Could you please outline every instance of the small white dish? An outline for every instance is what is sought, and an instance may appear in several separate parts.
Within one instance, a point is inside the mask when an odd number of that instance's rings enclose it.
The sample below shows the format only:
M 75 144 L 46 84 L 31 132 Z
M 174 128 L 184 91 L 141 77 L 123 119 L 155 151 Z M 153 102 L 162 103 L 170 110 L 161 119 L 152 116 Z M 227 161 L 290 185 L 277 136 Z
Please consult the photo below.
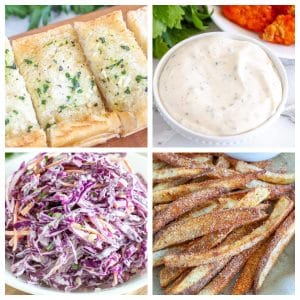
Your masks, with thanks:
M 6 258 L 5 265 L 5 283 L 14 288 L 30 294 L 37 295 L 70 295 L 74 296 L 93 295 L 118 295 L 127 294 L 135 291 L 142 287 L 147 285 L 147 272 L 146 270 L 142 273 L 133 277 L 128 281 L 115 287 L 106 289 L 97 289 L 93 291 L 66 292 L 43 286 L 29 284 L 23 277 L 15 277 L 10 270 L 10 263 Z M 136 153 L 128 153 L 126 157 L 127 157 L 129 163 L 135 172 L 141 174 L 147 180 L 147 168 L 145 167 L 147 164 L 147 157 L 143 155 Z M 33 153 L 18 156 L 7 161 L 5 166 L 6 168 L 6 181 L 12 173 L 18 169 L 20 165 L 23 161 L 28 161 L 40 152 L 31 152 Z
M 261 132 L 261 131 L 270 126 L 279 118 L 283 110 L 287 100 L 288 90 L 288 81 L 286 72 L 282 63 L 279 58 L 274 55 L 264 44 L 247 36 L 224 32 L 210 32 L 196 35 L 184 40 L 173 47 L 165 54 L 159 62 L 154 72 L 153 85 L 153 90 L 156 106 L 161 115 L 168 125 L 174 129 L 178 133 L 187 138 L 199 143 L 204 143 L 208 145 L 233 145 L 238 144 L 253 137 Z M 282 100 L 275 113 L 261 125 L 254 129 L 240 134 L 228 136 L 212 136 L 199 133 L 185 127 L 173 118 L 164 107 L 160 98 L 158 87 L 161 73 L 165 65 L 169 59 L 177 50 L 179 48 L 197 39 L 202 39 L 212 35 L 230 38 L 237 40 L 248 41 L 259 46 L 267 53 L 278 73 L 281 80 L 283 90 L 282 93 Z
M 262 152 L 248 153 L 244 152 L 246 153 L 225 153 L 229 156 L 236 159 L 245 161 L 250 162 L 254 162 L 268 160 L 273 158 L 280 154 L 281 153 L 273 152 Z
M 209 6 L 209 11 L 214 10 L 214 11 L 211 17 L 213 21 L 221 30 L 232 33 L 241 34 L 245 35 L 258 41 L 262 43 L 267 47 L 277 56 L 281 58 L 290 59 L 295 59 L 295 46 L 293 45 L 288 46 L 267 42 L 261 39 L 257 33 L 253 32 L 242 27 L 236 24 L 224 17 L 221 11 L 221 7 L 217 5 Z

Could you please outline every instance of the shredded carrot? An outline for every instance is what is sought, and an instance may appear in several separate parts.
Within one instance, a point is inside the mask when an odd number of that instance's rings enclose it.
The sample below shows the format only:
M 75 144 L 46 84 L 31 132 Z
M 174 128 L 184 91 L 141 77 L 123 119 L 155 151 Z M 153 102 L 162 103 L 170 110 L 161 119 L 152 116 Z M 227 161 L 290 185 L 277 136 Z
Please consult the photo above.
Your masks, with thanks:
M 28 213 L 35 204 L 34 202 L 30 202 L 28 205 L 23 208 L 20 212 L 21 215 L 25 216 L 27 213 L 28 215 Z
M 24 236 L 29 234 L 31 232 L 28 230 L 19 230 L 21 231 L 17 231 L 17 236 L 19 237 Z M 15 234 L 15 230 L 11 231 L 5 231 L 5 235 L 10 236 L 14 236 Z

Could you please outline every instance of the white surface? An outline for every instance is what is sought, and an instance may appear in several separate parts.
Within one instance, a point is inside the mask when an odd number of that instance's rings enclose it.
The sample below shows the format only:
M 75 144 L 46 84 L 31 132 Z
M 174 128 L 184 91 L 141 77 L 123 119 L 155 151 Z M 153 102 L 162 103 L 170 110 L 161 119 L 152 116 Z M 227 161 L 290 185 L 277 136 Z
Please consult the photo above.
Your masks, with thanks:
M 224 17 L 219 6 L 214 5 L 209 7 L 214 10 L 214 12 L 212 16 L 212 18 L 214 22 L 221 30 L 233 33 L 236 33 L 243 34 L 260 41 L 266 46 L 276 55 L 281 58 L 294 59 L 295 59 L 295 46 L 291 45 L 292 46 L 287 46 L 265 42 L 261 39 L 260 39 L 258 34 L 249 30 L 243 28 Z
M 153 85 L 153 89 L 156 106 L 164 119 L 175 131 L 187 138 L 200 143 L 204 142 L 208 145 L 221 145 L 226 146 L 239 144 L 254 137 L 252 135 L 258 135 L 276 122 L 279 118 L 284 109 L 286 103 L 288 84 L 286 72 L 280 60 L 266 47 L 258 41 L 243 35 L 236 34 L 225 32 L 220 32 L 216 32 L 202 33 L 191 37 L 182 41 L 170 49 L 159 62 L 154 73 Z M 172 117 L 165 108 L 161 101 L 158 89 L 161 72 L 171 56 L 181 47 L 196 40 L 204 39 L 212 36 L 218 38 L 218 36 L 238 40 L 251 42 L 262 48 L 267 54 L 272 62 L 280 77 L 283 90 L 281 102 L 276 111 L 272 116 L 261 125 L 252 130 L 232 136 L 210 136 L 197 132 L 185 127 Z
M 286 70 L 288 78 L 288 96 L 285 111 L 273 125 L 255 136 L 234 146 L 239 147 L 295 147 L 295 125 L 293 121 L 294 117 L 295 93 L 295 61 L 293 60 L 281 59 L 282 62 Z M 174 131 L 163 119 L 154 104 L 153 113 L 153 147 L 202 147 L 207 146 L 214 147 L 221 146 L 218 144 L 212 145 L 202 141 L 196 141 L 187 139 Z M 210 24 L 210 31 L 217 31 L 218 29 L 215 24 Z M 158 62 L 156 59 L 153 63 L 153 71 L 156 67 Z M 284 116 L 288 113 L 288 117 Z
M 146 285 L 147 285 L 147 272 L 144 273 L 132 278 L 128 281 L 113 288 L 87 292 L 76 292 L 70 293 L 57 290 L 53 288 L 42 287 L 42 286 L 28 284 L 22 277 L 18 278 L 13 275 L 9 269 L 9 262 L 10 261 L 6 260 L 5 277 L 5 283 L 17 289 L 18 289 L 27 293 L 39 295 L 50 294 L 80 294 L 84 295 L 89 294 L 95 294 L 102 295 L 113 294 L 117 295 L 129 293 L 134 291 Z M 128 153 L 127 158 L 129 163 L 135 172 L 141 174 L 145 178 L 147 178 L 147 168 L 144 167 L 147 165 L 147 157 L 136 153 Z M 15 171 L 17 170 L 20 165 L 23 161 L 27 161 L 35 156 L 38 153 L 29 153 L 31 154 L 22 155 L 18 156 L 7 161 L 5 166 L 6 168 L 6 179 Z

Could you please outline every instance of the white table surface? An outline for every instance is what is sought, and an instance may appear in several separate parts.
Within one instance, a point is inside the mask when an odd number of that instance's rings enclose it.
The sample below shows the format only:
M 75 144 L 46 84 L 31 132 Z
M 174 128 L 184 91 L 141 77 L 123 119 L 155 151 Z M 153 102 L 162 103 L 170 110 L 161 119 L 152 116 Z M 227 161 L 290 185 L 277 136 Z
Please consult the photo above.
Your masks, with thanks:
M 270 128 L 268 128 L 257 136 L 234 146 L 235 147 L 294 147 L 295 125 L 290 119 L 282 115 L 276 123 Z M 153 147 L 202 147 L 206 144 L 197 143 L 182 136 L 175 132 L 163 119 L 155 106 L 155 101 L 154 100 L 153 111 Z M 287 107 L 293 106 L 295 102 L 295 60 L 282 60 L 282 61 L 287 72 L 289 84 L 289 93 L 287 103 Z M 212 23 L 210 31 L 218 31 L 219 29 Z M 158 62 L 157 60 L 153 62 L 153 71 Z M 209 145 L 209 147 L 216 147 L 219 145 Z

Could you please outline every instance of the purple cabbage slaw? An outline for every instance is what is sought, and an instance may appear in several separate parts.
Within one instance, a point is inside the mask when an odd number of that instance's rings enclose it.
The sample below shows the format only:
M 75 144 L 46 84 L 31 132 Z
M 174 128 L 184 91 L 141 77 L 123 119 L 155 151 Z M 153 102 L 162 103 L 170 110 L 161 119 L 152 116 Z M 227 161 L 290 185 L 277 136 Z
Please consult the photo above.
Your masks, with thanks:
M 131 170 L 122 154 L 80 153 L 71 153 L 53 154 L 41 153 L 27 163 L 23 162 L 19 168 L 12 176 L 7 190 L 6 203 L 6 255 L 11 263 L 11 271 L 16 277 L 23 276 L 29 283 L 51 287 L 65 291 L 90 290 L 114 286 L 128 280 L 135 274 L 139 273 L 146 268 L 147 256 L 146 252 L 147 240 L 147 193 L 145 183 L 135 174 Z

